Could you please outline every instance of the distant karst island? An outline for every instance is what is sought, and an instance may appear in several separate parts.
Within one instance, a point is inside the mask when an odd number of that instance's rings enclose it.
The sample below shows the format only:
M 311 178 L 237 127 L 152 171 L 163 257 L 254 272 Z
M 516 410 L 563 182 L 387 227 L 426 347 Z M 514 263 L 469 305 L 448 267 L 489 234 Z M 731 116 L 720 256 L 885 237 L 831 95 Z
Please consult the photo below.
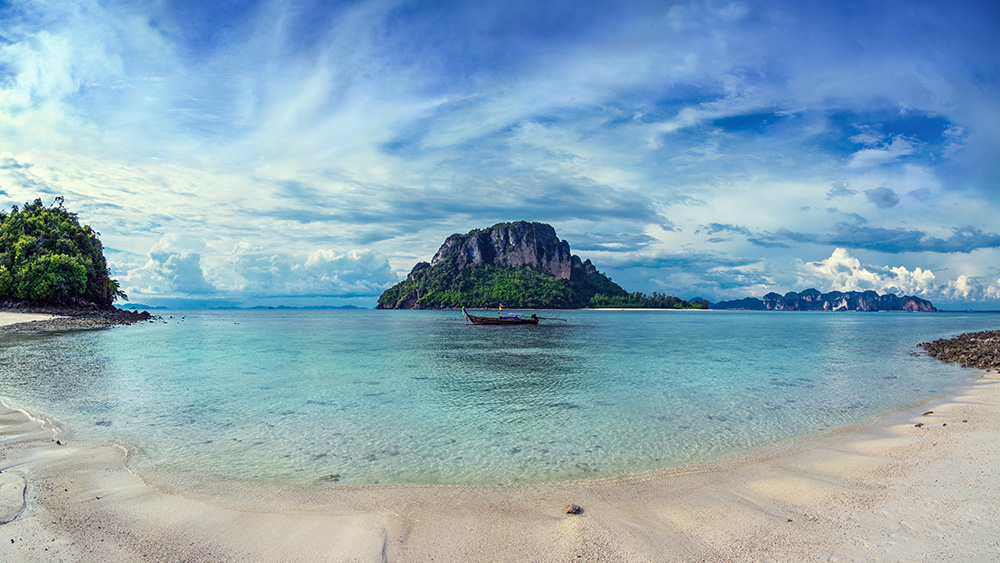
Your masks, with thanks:
M 495 308 L 501 306 L 513 308 L 639 308 L 708 309 L 708 302 L 703 300 L 686 301 L 676 297 L 655 293 L 651 296 L 638 292 L 629 293 L 598 270 L 590 261 L 571 254 L 569 243 L 558 238 L 553 227 L 545 223 L 520 221 L 497 224 L 485 229 L 476 229 L 464 234 L 453 234 L 447 238 L 430 262 L 418 262 L 405 279 L 384 292 L 378 300 L 377 309 L 416 309 Z
M 789 292 L 784 295 L 772 292 L 765 295 L 760 299 L 752 297 L 736 300 L 718 302 L 711 305 L 712 309 L 769 310 L 780 311 L 890 311 L 933 312 L 937 310 L 929 301 L 913 296 L 898 296 L 894 294 L 879 295 L 876 291 L 833 291 L 826 293 L 811 288 L 801 292 Z

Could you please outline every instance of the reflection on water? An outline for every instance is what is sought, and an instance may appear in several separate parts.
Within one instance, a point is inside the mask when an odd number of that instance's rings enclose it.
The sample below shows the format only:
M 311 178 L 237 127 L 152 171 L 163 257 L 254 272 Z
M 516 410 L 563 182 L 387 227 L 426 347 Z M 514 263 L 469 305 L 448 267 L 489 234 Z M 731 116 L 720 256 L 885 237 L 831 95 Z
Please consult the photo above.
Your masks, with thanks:
M 558 314 L 571 322 L 511 327 L 467 325 L 459 312 L 409 311 L 192 311 L 153 324 L 50 336 L 8 338 L 0 342 L 0 394 L 69 425 L 81 439 L 121 441 L 141 450 L 135 461 L 143 471 L 190 469 L 232 477 L 336 486 L 382 483 L 488 483 L 583 478 L 642 470 L 699 460 L 855 422 L 933 394 L 962 374 L 960 369 L 910 354 L 917 342 L 970 330 L 994 328 L 993 318 L 981 315 L 905 315 L 571 311 Z

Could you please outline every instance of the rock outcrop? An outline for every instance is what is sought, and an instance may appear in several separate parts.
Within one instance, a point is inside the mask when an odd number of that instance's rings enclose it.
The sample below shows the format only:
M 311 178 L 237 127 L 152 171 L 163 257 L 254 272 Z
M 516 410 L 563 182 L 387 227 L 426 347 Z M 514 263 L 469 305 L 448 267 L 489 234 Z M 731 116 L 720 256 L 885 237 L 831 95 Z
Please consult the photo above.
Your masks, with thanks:
M 0 335 L 33 334 L 71 330 L 104 328 L 121 325 L 128 325 L 150 321 L 159 318 L 145 311 L 119 309 L 113 306 L 103 306 L 91 303 L 76 305 L 63 304 L 59 305 L 22 302 L 11 300 L 0 300 L 0 311 L 23 313 L 38 313 L 56 315 L 53 319 L 12 324 L 0 327 Z
M 913 296 L 899 296 L 892 294 L 879 295 L 876 291 L 850 291 L 846 292 L 834 291 L 825 294 L 811 288 L 801 292 L 789 292 L 784 295 L 772 292 L 767 294 L 760 299 L 750 297 L 738 300 L 721 302 L 710 305 L 714 309 L 733 309 L 789 311 L 860 311 L 864 312 L 883 311 L 932 312 L 937 310 L 929 301 Z
M 982 369 L 1000 369 L 1000 331 L 984 331 L 973 333 L 965 333 L 950 339 L 941 339 L 931 342 L 926 342 L 919 344 L 932 357 L 948 362 L 957 363 L 965 367 L 972 367 Z
M 512 223 L 501 223 L 486 229 L 477 229 L 465 234 L 454 234 L 448 237 L 430 262 L 433 266 L 450 257 L 455 256 L 459 269 L 488 265 L 512 267 L 532 266 L 559 279 L 570 279 L 573 271 L 573 259 L 568 242 L 559 239 L 553 227 L 542 223 L 521 221 Z
M 591 262 L 572 255 L 569 243 L 558 238 L 553 227 L 543 223 L 521 221 L 497 224 L 485 229 L 476 229 L 464 234 L 453 234 L 446 239 L 430 262 L 418 262 L 404 281 L 384 292 L 376 308 L 389 309 L 475 307 L 495 307 L 502 303 L 508 307 L 540 307 L 553 308 L 584 307 L 595 294 L 621 296 L 628 295 L 623 289 L 597 270 Z

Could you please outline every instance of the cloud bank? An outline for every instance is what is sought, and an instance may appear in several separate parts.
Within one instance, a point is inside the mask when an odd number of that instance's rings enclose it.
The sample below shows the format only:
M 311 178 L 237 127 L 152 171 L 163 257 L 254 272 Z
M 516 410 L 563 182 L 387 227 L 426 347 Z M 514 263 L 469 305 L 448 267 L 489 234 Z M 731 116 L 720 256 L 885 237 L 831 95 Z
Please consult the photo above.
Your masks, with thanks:
M 872 290 L 882 293 L 906 294 L 947 302 L 954 301 L 971 302 L 996 300 L 1000 294 L 1000 278 L 985 282 L 962 274 L 953 279 L 939 283 L 933 271 L 917 268 L 911 270 L 901 266 L 876 266 L 864 264 L 843 248 L 836 248 L 828 259 L 811 262 L 799 262 L 798 267 L 798 284 L 802 287 L 821 287 L 841 291 L 861 291 Z
M 701 0 L 620 5 L 555 1 L 536 5 L 504 1 L 485 4 L 366 0 L 350 3 L 274 0 L 227 3 L 205 2 L 11 0 L 0 6 L 0 206 L 60 195 L 103 235 L 113 266 L 134 298 L 201 295 L 377 296 L 381 288 L 429 257 L 447 235 L 507 220 L 542 220 L 633 289 L 718 297 L 792 285 L 802 265 L 839 247 L 871 264 L 891 261 L 907 271 L 946 271 L 955 284 L 942 298 L 992 300 L 1000 237 L 997 233 L 1000 109 L 994 27 L 1000 8 L 985 2 L 884 1 L 855 4 Z

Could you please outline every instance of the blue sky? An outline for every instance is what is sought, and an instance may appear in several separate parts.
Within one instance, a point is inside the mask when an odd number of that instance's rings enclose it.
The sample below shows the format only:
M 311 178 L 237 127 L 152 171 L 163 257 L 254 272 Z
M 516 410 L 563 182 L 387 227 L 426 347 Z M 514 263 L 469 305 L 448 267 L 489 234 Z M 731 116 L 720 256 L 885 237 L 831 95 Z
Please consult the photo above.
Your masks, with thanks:
M 0 206 L 64 195 L 68 206 L 101 233 L 114 273 L 134 302 L 157 304 L 374 304 L 379 294 L 421 260 L 429 259 L 447 235 L 510 220 L 548 221 L 574 250 L 628 289 L 716 300 L 815 287 L 824 290 L 872 289 L 919 295 L 943 307 L 1000 308 L 1000 10 L 995 2 L 447 2 L 274 0 L 261 2 L 0 0 Z

